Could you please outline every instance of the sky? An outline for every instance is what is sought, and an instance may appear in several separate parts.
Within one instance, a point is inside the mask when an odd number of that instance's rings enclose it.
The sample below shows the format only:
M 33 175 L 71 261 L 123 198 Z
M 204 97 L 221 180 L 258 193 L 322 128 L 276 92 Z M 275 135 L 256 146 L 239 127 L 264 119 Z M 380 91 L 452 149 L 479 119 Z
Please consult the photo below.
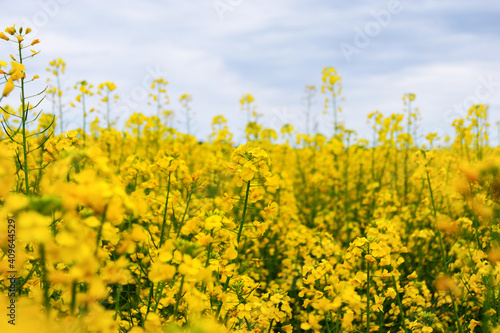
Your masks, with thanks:
M 263 126 L 277 129 L 289 122 L 300 132 L 305 132 L 304 86 L 315 85 L 318 89 L 311 111 L 317 130 L 325 134 L 333 132 L 332 109 L 323 114 L 326 95 L 321 93 L 321 73 L 324 67 L 334 67 L 342 78 L 342 92 L 337 103 L 343 109 L 339 118 L 347 128 L 355 130 L 359 137 L 372 137 L 366 115 L 377 110 L 386 115 L 405 112 L 402 96 L 407 92 L 417 95 L 413 105 L 419 109 L 422 119 L 419 124 L 420 134 L 435 132 L 442 136 L 453 131 L 451 124 L 454 119 L 464 116 L 472 104 L 489 104 L 491 141 L 500 142 L 495 122 L 500 121 L 500 7 L 499 1 L 431 0 L 346 1 L 318 0 L 144 0 L 140 1 L 64 0 L 3 1 L 0 21 L 3 26 L 32 27 L 31 37 L 41 39 L 36 49 L 42 51 L 35 58 L 25 60 L 28 76 L 38 74 L 42 78 L 30 88 L 43 89 L 50 75 L 45 69 L 51 60 L 61 58 L 68 64 L 61 83 L 66 87 L 62 100 L 67 104 L 76 96 L 73 87 L 77 81 L 85 80 L 96 85 L 106 81 L 115 82 L 120 99 L 112 112 L 120 127 L 133 112 L 141 112 L 149 116 L 156 114 L 155 108 L 148 105 L 147 91 L 153 78 L 162 77 L 168 81 L 167 91 L 170 97 L 168 108 L 176 113 L 175 128 L 185 132 L 185 114 L 178 97 L 187 92 L 193 96 L 190 113 L 192 133 L 202 140 L 210 134 L 212 117 L 223 114 L 237 140 L 241 139 L 247 116 L 240 109 L 239 100 L 243 94 L 252 94 L 261 117 L 259 121 Z M 65 106 L 64 120 L 67 128 L 81 127 L 81 113 Z M 0 59 L 6 60 L 13 51 L 4 41 L 0 46 Z M 100 110 L 105 108 L 96 97 L 88 103 Z M 51 104 L 46 100 L 41 105 L 47 113 L 51 111 Z

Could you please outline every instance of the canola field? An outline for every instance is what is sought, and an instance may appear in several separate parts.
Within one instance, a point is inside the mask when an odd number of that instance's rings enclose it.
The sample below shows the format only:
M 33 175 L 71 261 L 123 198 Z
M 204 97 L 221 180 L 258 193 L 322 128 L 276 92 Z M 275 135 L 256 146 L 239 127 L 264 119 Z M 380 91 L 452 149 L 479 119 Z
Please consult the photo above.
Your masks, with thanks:
M 37 76 L 26 72 L 23 62 L 36 58 L 38 40 L 29 40 L 29 30 L 13 26 L 0 33 L 1 42 L 15 43 L 20 51 L 8 61 L 0 61 L 3 114 L 0 153 L 0 332 L 127 332 L 136 333 L 181 332 L 500 332 L 500 227 L 500 151 L 488 144 L 488 106 L 472 105 L 466 118 L 453 121 L 454 136 L 442 139 L 431 133 L 415 141 L 418 114 L 412 104 L 416 97 L 412 93 L 403 96 L 402 113 L 385 116 L 377 111 L 367 117 L 372 128 L 371 141 L 360 138 L 337 122 L 341 78 L 333 68 L 323 70 L 323 88 L 334 128 L 331 135 L 296 133 L 290 124 L 278 131 L 264 128 L 254 119 L 252 96 L 246 95 L 240 102 L 249 119 L 245 144 L 236 145 L 223 117 L 215 117 L 208 142 L 200 142 L 192 135 L 184 134 L 169 127 L 168 114 L 160 112 L 166 81 L 158 77 L 152 90 L 158 109 L 158 116 L 131 115 L 124 130 L 118 130 L 110 123 L 110 108 L 88 126 L 85 97 L 91 94 L 91 85 L 84 81 L 77 84 L 73 106 L 83 116 L 80 130 L 61 131 L 63 114 L 38 114 L 36 100 L 46 94 L 56 104 L 62 88 L 53 87 L 32 98 L 24 90 Z M 115 85 L 109 82 L 99 86 L 103 103 L 112 103 Z M 50 63 L 50 74 L 59 75 L 65 66 L 61 60 Z M 4 102 L 13 95 L 22 97 L 9 105 Z M 190 95 L 182 97 L 187 109 Z

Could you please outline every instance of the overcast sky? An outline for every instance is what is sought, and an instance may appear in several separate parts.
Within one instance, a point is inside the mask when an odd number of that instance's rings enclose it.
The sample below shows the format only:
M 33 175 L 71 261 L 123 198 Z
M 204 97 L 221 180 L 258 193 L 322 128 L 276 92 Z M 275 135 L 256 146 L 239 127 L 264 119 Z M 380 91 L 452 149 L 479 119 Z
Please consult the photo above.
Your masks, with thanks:
M 3 26 L 31 26 L 35 37 L 40 39 L 40 54 L 28 63 L 28 75 L 39 74 L 44 81 L 48 75 L 45 69 L 51 59 L 62 58 L 68 64 L 62 82 L 67 88 L 84 79 L 95 85 L 108 80 L 114 82 L 121 97 L 120 118 L 122 122 L 135 111 L 152 116 L 156 111 L 147 105 L 143 93 L 153 77 L 161 76 L 169 81 L 170 106 L 178 115 L 177 129 L 185 129 L 178 99 L 184 93 L 192 94 L 193 129 L 200 139 L 206 138 L 210 130 L 211 119 L 220 113 L 226 117 L 233 132 L 241 133 L 247 116 L 240 110 L 239 98 L 248 92 L 254 96 L 260 113 L 264 114 L 262 125 L 278 128 L 285 123 L 292 123 L 300 132 L 305 130 L 304 104 L 302 99 L 304 86 L 312 84 L 320 88 L 322 67 L 334 67 L 342 77 L 343 87 L 340 119 L 350 128 L 367 137 L 366 115 L 378 109 L 386 115 L 403 111 L 402 95 L 408 92 L 416 93 L 415 106 L 419 108 L 423 119 L 420 125 L 424 132 L 450 133 L 452 120 L 464 114 L 471 104 L 477 102 L 489 105 L 492 124 L 500 119 L 500 2 L 455 0 L 394 1 L 234 0 L 128 0 L 114 1 L 92 0 L 24 0 L 3 2 L 0 17 Z M 327 133 L 333 129 L 331 112 L 322 116 L 325 95 L 317 93 L 312 111 L 321 131 Z M 64 115 L 73 128 L 81 126 L 80 113 L 70 109 Z M 3 42 L 0 48 L 0 59 L 7 59 L 11 50 Z M 74 98 L 73 91 L 67 90 L 66 99 Z M 492 139 L 497 140 L 496 130 L 491 132 Z

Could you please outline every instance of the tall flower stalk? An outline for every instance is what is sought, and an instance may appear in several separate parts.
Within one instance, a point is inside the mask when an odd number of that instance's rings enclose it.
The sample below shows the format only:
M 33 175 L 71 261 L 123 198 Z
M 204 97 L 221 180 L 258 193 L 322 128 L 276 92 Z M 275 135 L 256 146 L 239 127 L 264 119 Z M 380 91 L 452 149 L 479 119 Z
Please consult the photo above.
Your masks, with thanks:
M 47 127 L 37 132 L 29 133 L 28 125 L 33 122 L 40 116 L 40 112 L 29 118 L 40 103 L 43 98 L 33 105 L 30 105 L 29 98 L 40 96 L 44 91 L 31 96 L 27 96 L 26 91 L 26 85 L 34 80 L 38 79 L 38 75 L 33 76 L 31 79 L 27 80 L 25 71 L 24 60 L 37 54 L 38 52 L 31 50 L 32 54 L 28 56 L 23 54 L 24 50 L 39 43 L 38 39 L 33 40 L 29 45 L 23 44 L 26 36 L 31 32 L 30 27 L 24 30 L 22 27 L 17 30 L 14 25 L 4 30 L 10 37 L 1 32 L 0 37 L 2 39 L 17 44 L 17 56 L 11 55 L 11 70 L 7 72 L 0 70 L 0 74 L 3 74 L 6 81 L 4 89 L 2 94 L 2 98 L 8 95 L 17 87 L 20 91 L 20 98 L 21 104 L 19 114 L 13 112 L 9 109 L 0 106 L 1 110 L 4 112 L 2 126 L 9 139 L 17 145 L 16 154 L 16 158 L 19 165 L 19 169 L 23 172 L 24 178 L 24 191 L 26 195 L 31 196 L 29 171 L 31 170 L 28 162 L 29 158 L 29 154 L 37 150 L 44 145 L 50 136 L 46 136 L 41 144 L 35 147 L 29 145 L 31 144 L 35 145 L 31 138 L 46 132 L 53 126 L 53 120 L 49 123 Z M 16 118 L 20 123 L 16 129 L 13 124 L 8 124 L 5 114 Z M 17 137 L 20 133 L 21 138 Z
M 91 90 L 93 87 L 93 85 L 86 83 L 88 82 L 84 80 L 77 83 L 74 88 L 79 92 L 75 99 L 77 103 L 81 104 L 82 112 L 82 130 L 81 135 L 85 145 L 86 139 L 86 122 L 87 116 L 86 101 L 86 97 L 94 95 Z M 77 106 L 73 103 L 71 103 L 72 106 Z M 93 107 L 90 112 L 94 111 Z
M 190 124 L 191 118 L 190 113 L 191 109 L 190 104 L 192 101 L 192 95 L 188 94 L 183 94 L 179 99 L 179 101 L 184 109 L 186 126 L 186 132 L 189 136 L 191 133 L 191 129 Z
M 342 89 L 341 78 L 338 73 L 334 68 L 330 67 L 325 67 L 322 72 L 322 93 L 328 95 L 325 99 L 325 113 L 328 108 L 329 101 L 331 102 L 333 111 L 333 119 L 334 129 L 333 133 L 335 137 L 338 133 L 339 129 L 338 116 L 338 112 L 341 112 L 341 108 L 337 104 L 337 98 L 341 93 Z
M 53 100 L 54 106 L 57 104 L 57 108 L 55 107 L 53 108 L 58 110 L 59 115 L 60 133 L 62 134 L 64 131 L 63 108 L 62 97 L 63 94 L 61 80 L 62 75 L 65 73 L 66 63 L 60 58 L 53 60 L 49 63 L 49 67 L 46 70 L 53 74 L 55 78 L 55 86 L 51 87 L 55 95 Z
M 109 130 L 113 124 L 111 120 L 111 108 L 114 100 L 115 103 L 118 98 L 118 95 L 112 95 L 112 92 L 116 89 L 116 85 L 114 83 L 110 82 L 105 82 L 98 85 L 98 94 L 103 96 L 104 97 L 100 100 L 106 104 L 106 114 L 105 112 L 106 117 L 107 129 Z

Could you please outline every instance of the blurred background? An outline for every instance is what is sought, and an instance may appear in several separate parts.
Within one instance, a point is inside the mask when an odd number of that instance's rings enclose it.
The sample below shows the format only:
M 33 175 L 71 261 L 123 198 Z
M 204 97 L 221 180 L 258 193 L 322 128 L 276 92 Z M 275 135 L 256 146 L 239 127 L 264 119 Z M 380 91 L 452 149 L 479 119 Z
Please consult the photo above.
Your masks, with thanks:
M 46 70 L 50 61 L 60 58 L 66 62 L 65 74 L 61 76 L 66 129 L 81 127 L 81 113 L 68 105 L 77 94 L 73 88 L 78 81 L 86 80 L 95 86 L 106 81 L 114 82 L 120 99 L 111 111 L 120 129 L 133 112 L 156 115 L 156 107 L 148 105 L 151 80 L 161 77 L 168 81 L 169 108 L 176 114 L 174 127 L 185 132 L 186 125 L 179 97 L 186 93 L 191 94 L 191 133 L 204 141 L 209 134 L 212 117 L 223 114 L 237 141 L 242 139 L 247 118 L 238 100 L 245 94 L 252 94 L 260 114 L 259 123 L 277 130 L 288 122 L 299 132 L 305 132 L 305 113 L 304 86 L 314 85 L 318 88 L 311 107 L 312 124 L 316 131 L 330 135 L 333 127 L 331 107 L 324 115 L 325 95 L 321 93 L 321 73 L 324 67 L 334 67 L 342 78 L 342 92 L 337 104 L 343 109 L 338 118 L 347 128 L 355 130 L 359 136 L 368 138 L 370 126 L 365 117 L 377 109 L 385 115 L 404 112 L 403 95 L 408 92 L 417 95 L 413 105 L 418 108 L 422 117 L 419 129 L 421 133 L 435 132 L 442 136 L 453 133 L 452 120 L 464 116 L 472 104 L 489 104 L 491 144 L 499 142 L 497 122 L 500 118 L 500 2 L 492 1 L 348 1 L 250 0 L 131 1 L 24 0 L 16 2 L 3 2 L 0 17 L 3 28 L 14 25 L 33 28 L 32 36 L 42 42 L 34 47 L 42 52 L 32 59 L 26 59 L 27 76 L 40 75 L 40 79 L 29 88 L 35 92 L 46 86 L 50 73 Z M 8 60 L 8 55 L 16 51 L 5 42 L 0 44 L 0 60 Z M 105 105 L 95 96 L 88 101 L 88 106 L 104 111 Z M 41 103 L 45 111 L 52 112 L 51 102 L 47 100 Z M 17 104 L 16 96 L 9 96 L 8 103 Z

